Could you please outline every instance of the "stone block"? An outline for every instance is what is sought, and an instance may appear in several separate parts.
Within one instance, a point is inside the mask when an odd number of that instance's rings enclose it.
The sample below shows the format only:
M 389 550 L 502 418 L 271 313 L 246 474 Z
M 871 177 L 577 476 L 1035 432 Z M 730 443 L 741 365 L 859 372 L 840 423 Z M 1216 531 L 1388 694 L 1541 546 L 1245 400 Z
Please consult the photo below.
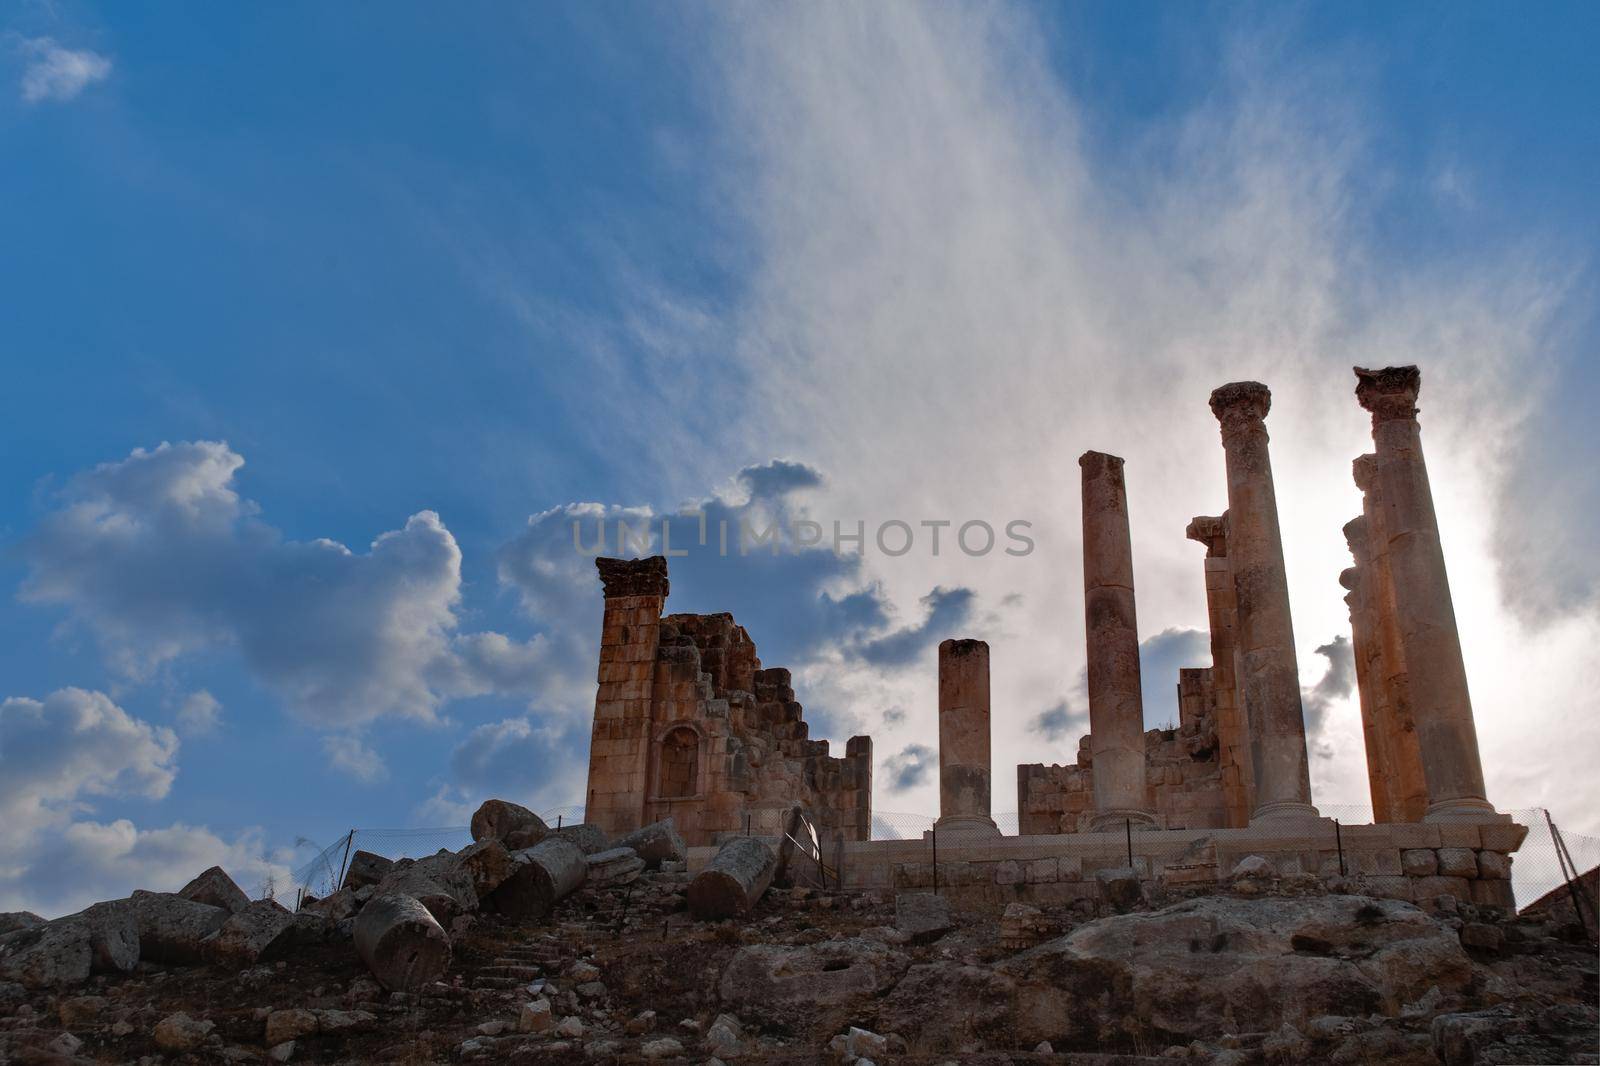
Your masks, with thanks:
M 921 888 L 930 887 L 933 882 L 933 869 L 930 863 L 905 863 L 896 865 L 894 869 L 894 883 L 897 888 Z
M 998 885 L 1011 885 L 1021 883 L 1023 879 L 1023 871 L 1021 865 L 1015 860 L 1005 860 L 993 865 L 993 882 Z
M 1057 881 L 1081 881 L 1083 874 L 1083 862 L 1081 857 L 1075 856 L 1060 856 L 1056 858 L 1057 872 Z
M 1515 901 L 1511 881 L 1496 879 L 1481 879 L 1470 882 L 1470 896 L 1473 903 L 1482 906 L 1493 906 L 1512 913 L 1515 909 Z
M 1500 880 L 1510 879 L 1511 874 L 1511 859 L 1509 855 L 1486 849 L 1478 852 L 1478 876 L 1483 879 Z
M 1362 878 L 1360 883 L 1362 892 L 1376 897 L 1403 900 L 1417 899 L 1415 886 L 1418 880 L 1401 876 L 1370 876 Z
M 1438 826 L 1417 821 L 1404 821 L 1388 825 L 1390 840 L 1394 840 L 1395 848 L 1436 848 L 1441 846 L 1438 840 Z
M 1438 827 L 1440 834 L 1440 847 L 1451 849 L 1475 849 L 1482 846 L 1480 826 L 1473 824 L 1440 823 Z
M 1481 846 L 1486 850 L 1508 854 L 1514 852 L 1519 848 L 1529 831 L 1527 826 L 1514 823 L 1486 824 L 1479 827 Z
M 1415 878 L 1434 876 L 1438 871 L 1437 852 L 1432 848 L 1413 848 L 1400 852 L 1402 871 L 1405 875 Z
M 1027 861 L 1024 873 L 1025 883 L 1034 884 L 1055 882 L 1058 878 L 1058 861 L 1055 856 Z
M 1437 852 L 1440 874 L 1447 877 L 1475 878 L 1479 875 L 1476 854 L 1471 847 L 1441 847 Z
M 1396 876 L 1403 873 L 1400 852 L 1395 848 L 1376 850 L 1374 856 L 1377 874 L 1385 876 Z
M 1440 876 L 1411 878 L 1413 898 L 1419 902 L 1430 901 L 1438 896 L 1445 895 L 1452 896 L 1459 901 L 1465 902 L 1471 899 L 1470 881 L 1462 877 Z

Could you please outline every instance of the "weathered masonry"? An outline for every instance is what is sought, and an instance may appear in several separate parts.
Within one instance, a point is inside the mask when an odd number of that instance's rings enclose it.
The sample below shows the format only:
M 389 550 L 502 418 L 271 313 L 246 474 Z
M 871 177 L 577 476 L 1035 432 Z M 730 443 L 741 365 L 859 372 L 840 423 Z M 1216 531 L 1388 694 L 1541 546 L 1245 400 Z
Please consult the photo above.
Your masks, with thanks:
M 763 669 L 748 633 L 727 613 L 662 615 L 669 588 L 666 559 L 658 556 L 636 560 L 597 558 L 605 603 L 588 779 L 587 819 L 613 835 L 671 816 L 689 845 L 708 844 L 749 827 L 766 834 L 777 830 L 784 813 L 798 804 L 825 837 L 850 841 L 870 839 L 872 747 L 870 736 L 850 738 L 843 758 L 830 756 L 828 740 L 811 741 L 786 668 Z
M 1318 819 L 1311 803 L 1303 712 L 1266 425 L 1272 395 L 1260 382 L 1237 382 L 1215 389 L 1209 402 L 1220 426 L 1227 474 L 1228 508 L 1221 515 L 1194 517 L 1186 535 L 1206 548 L 1204 568 L 1213 665 L 1178 672 L 1179 722 L 1176 729 L 1143 731 L 1132 569 L 1122 460 L 1093 451 L 1082 456 L 1090 734 L 1082 738 L 1075 765 L 1020 765 L 1017 770 L 1021 834 L 1089 833 L 1118 826 L 1172 829 L 1236 829 L 1278 820 L 1300 824 Z M 1421 376 L 1415 366 L 1378 370 L 1356 369 L 1358 403 L 1371 413 L 1375 450 L 1353 464 L 1364 512 L 1344 528 L 1355 564 L 1340 576 L 1348 601 L 1375 822 L 1505 822 L 1486 798 L 1472 709 L 1415 412 Z

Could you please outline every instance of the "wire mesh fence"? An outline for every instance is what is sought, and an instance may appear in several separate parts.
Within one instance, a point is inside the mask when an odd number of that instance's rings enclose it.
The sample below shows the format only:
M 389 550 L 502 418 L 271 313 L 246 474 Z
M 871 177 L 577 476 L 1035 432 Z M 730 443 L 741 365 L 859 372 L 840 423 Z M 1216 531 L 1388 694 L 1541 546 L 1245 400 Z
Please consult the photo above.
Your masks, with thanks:
M 458 850 L 472 842 L 468 826 L 401 829 L 352 829 L 293 869 L 290 884 L 263 883 L 255 894 L 297 904 L 305 895 L 320 897 L 337 890 L 350 856 L 360 849 L 392 859 L 424 857 L 441 849 Z M 1507 812 L 1529 832 L 1511 862 L 1511 881 L 1519 909 L 1567 885 L 1571 867 L 1580 875 L 1600 866 L 1600 838 L 1560 831 L 1541 807 Z M 1383 876 L 1402 872 L 1374 865 L 1373 852 L 1360 846 L 1361 827 L 1372 824 L 1371 808 L 1357 805 L 1324 805 L 1319 812 L 1336 825 L 1318 829 L 1301 841 L 1306 873 Z M 944 826 L 935 831 L 937 816 L 913 812 L 876 811 L 872 814 L 871 839 L 879 841 L 922 841 L 928 846 L 930 862 L 935 849 L 970 849 L 999 836 L 1017 837 L 1022 820 L 1017 811 L 993 814 L 994 828 Z M 1163 867 L 1182 866 L 1186 853 L 1197 850 L 1195 832 L 1169 835 L 1158 830 L 1139 830 L 1128 824 L 1126 847 L 1130 865 L 1140 856 L 1161 856 Z M 784 831 L 788 808 L 775 807 L 749 811 L 740 829 L 753 835 L 776 836 Z M 1107 850 L 1104 835 L 1062 834 L 1049 850 L 1065 858 Z M 551 826 L 583 821 L 584 807 L 576 803 L 539 812 Z M 1557 833 L 1570 856 L 1570 867 L 1556 848 Z

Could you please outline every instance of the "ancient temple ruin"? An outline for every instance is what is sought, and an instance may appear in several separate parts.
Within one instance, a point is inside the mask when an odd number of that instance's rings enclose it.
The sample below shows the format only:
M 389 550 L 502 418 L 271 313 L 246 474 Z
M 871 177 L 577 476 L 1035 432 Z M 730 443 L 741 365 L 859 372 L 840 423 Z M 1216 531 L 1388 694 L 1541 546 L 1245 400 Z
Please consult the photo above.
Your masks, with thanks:
M 830 755 L 828 740 L 811 741 L 786 668 L 763 669 L 750 635 L 728 613 L 662 615 L 669 587 L 666 559 L 659 556 L 637 560 L 597 559 L 605 602 L 588 778 L 587 819 L 615 835 L 670 816 L 689 845 L 711 844 L 722 836 L 747 831 L 774 832 L 789 809 L 800 806 L 821 835 L 841 841 L 870 838 L 872 757 L 871 737 L 850 738 L 843 758 Z
M 1489 805 L 1417 422 L 1418 370 L 1357 370 L 1357 400 L 1373 419 L 1374 451 L 1354 461 L 1364 512 L 1344 528 L 1355 565 L 1344 571 L 1375 818 L 1373 825 L 1334 825 L 1311 802 L 1304 714 L 1266 424 L 1272 394 L 1260 382 L 1227 383 L 1209 397 L 1220 430 L 1227 487 L 1226 509 L 1190 521 L 1186 536 L 1201 545 L 1213 664 L 1178 671 L 1179 721 L 1174 729 L 1145 730 L 1139 646 L 1124 460 L 1093 450 L 1080 457 L 1089 729 L 1070 764 L 1017 766 L 1019 836 L 1003 836 L 992 815 L 990 649 L 985 641 L 951 636 L 938 649 L 939 816 L 923 840 L 871 840 L 871 739 L 852 737 L 842 759 L 809 737 L 786 670 L 762 670 L 749 636 L 729 615 L 662 615 L 668 585 L 665 559 L 598 560 L 606 600 L 589 779 L 588 818 L 613 834 L 671 815 L 690 844 L 691 868 L 710 854 L 708 845 L 739 832 L 777 833 L 785 812 L 800 806 L 827 840 L 833 878 L 845 886 L 928 887 L 1017 900 L 1088 898 L 1096 870 L 1175 884 L 1224 879 L 1237 861 L 1253 856 L 1289 876 L 1358 874 L 1368 891 L 1408 899 L 1443 894 L 1509 907 L 1509 858 L 1528 831 Z
M 1221 427 L 1228 486 L 1228 510 L 1191 520 L 1186 536 L 1202 544 L 1213 666 L 1180 670 L 1178 728 L 1144 731 L 1133 601 L 1133 584 L 1122 460 L 1093 451 L 1083 455 L 1084 553 L 1091 733 L 1083 738 L 1075 765 L 1019 765 L 1018 796 L 1022 834 L 1094 831 L 1111 823 L 1172 829 L 1241 827 L 1275 819 L 1313 819 L 1303 712 L 1265 420 L 1272 400 L 1265 384 L 1239 381 L 1214 390 L 1209 403 Z M 1459 641 L 1415 414 L 1421 375 L 1415 366 L 1372 371 L 1357 367 L 1357 400 L 1372 415 L 1375 452 L 1355 460 L 1354 475 L 1364 497 L 1363 514 L 1344 528 L 1356 565 L 1344 571 L 1374 812 L 1377 823 L 1497 819 L 1486 797 Z

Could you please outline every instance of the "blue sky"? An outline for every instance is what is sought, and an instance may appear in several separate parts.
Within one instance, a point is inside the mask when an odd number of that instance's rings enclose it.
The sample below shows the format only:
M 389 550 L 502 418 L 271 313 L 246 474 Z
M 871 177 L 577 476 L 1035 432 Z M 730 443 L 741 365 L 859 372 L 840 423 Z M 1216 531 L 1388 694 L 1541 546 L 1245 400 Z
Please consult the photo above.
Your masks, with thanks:
M 0 731 L 0 869 L 0 902 L 51 911 L 79 899 L 42 871 L 41 840 L 99 855 L 83 899 L 169 880 L 211 860 L 288 862 L 295 837 L 326 841 L 348 826 L 455 824 L 488 793 L 551 806 L 579 802 L 599 587 L 561 542 L 576 503 L 664 512 L 705 499 L 728 513 L 1033 521 L 1041 549 L 1025 560 L 926 554 L 675 562 L 672 609 L 735 611 L 772 665 L 794 665 L 817 734 L 874 733 L 881 766 L 929 735 L 934 647 L 943 636 L 984 635 L 995 648 L 997 782 L 1016 761 L 1071 759 L 1083 706 L 1075 455 L 1096 447 L 1128 455 L 1149 719 L 1159 721 L 1176 665 L 1205 665 L 1198 549 L 1181 538 L 1187 515 L 1221 511 L 1220 453 L 1204 400 L 1212 384 L 1255 375 L 1275 387 L 1274 443 L 1307 691 L 1333 666 L 1317 652 L 1344 631 L 1339 525 L 1359 507 L 1346 473 L 1367 429 L 1350 395 L 1352 363 L 1421 362 L 1428 439 L 1495 800 L 1508 808 L 1570 800 L 1550 747 L 1595 750 L 1585 671 L 1597 664 L 1595 251 L 1600 245 L 1600 86 L 1586 47 L 1600 27 L 1593 5 L 1338 4 L 1290 9 L 1172 4 L 754 8 L 661 5 L 167 7 L 24 3 L 0 19 L 0 354 L 0 672 L 11 725 Z M 1314 778 L 1325 803 L 1361 803 L 1358 723 L 1348 699 L 1319 718 Z M 879 809 L 933 810 L 931 779 L 913 774 Z

